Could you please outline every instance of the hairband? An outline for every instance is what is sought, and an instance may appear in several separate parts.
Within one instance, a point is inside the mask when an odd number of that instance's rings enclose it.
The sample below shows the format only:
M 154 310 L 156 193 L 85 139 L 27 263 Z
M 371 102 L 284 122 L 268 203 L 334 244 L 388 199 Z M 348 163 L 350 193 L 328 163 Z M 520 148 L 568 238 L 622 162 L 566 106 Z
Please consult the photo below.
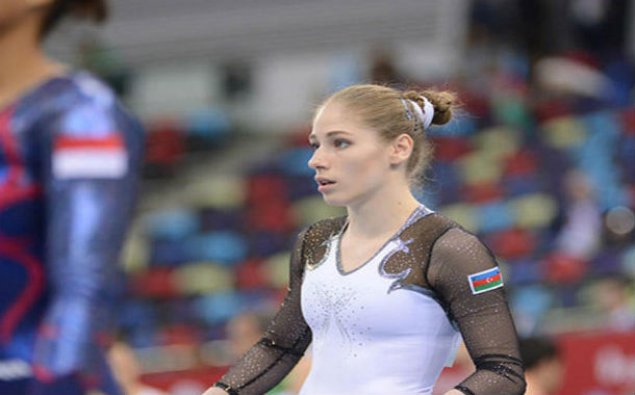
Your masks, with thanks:
M 434 116 L 434 108 L 431 102 L 426 98 L 422 97 L 424 103 L 423 108 L 418 104 L 414 101 L 410 99 L 401 99 L 402 102 L 406 111 L 406 115 L 410 121 L 413 116 L 408 106 L 406 101 L 410 102 L 412 106 L 415 110 L 423 126 L 424 130 L 429 128 L 432 123 Z

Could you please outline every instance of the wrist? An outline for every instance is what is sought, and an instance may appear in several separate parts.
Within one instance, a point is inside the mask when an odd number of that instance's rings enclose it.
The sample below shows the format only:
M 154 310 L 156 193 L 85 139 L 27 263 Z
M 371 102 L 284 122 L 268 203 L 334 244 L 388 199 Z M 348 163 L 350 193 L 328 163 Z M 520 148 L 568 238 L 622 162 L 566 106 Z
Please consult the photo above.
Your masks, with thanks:
M 472 391 L 465 387 L 461 385 L 458 385 L 444 395 L 475 395 Z
M 229 393 L 219 387 L 213 386 L 214 387 L 210 387 L 203 395 L 229 395 Z
M 225 383 L 221 382 L 217 382 L 205 393 L 202 395 L 238 395 L 238 392 L 229 385 Z

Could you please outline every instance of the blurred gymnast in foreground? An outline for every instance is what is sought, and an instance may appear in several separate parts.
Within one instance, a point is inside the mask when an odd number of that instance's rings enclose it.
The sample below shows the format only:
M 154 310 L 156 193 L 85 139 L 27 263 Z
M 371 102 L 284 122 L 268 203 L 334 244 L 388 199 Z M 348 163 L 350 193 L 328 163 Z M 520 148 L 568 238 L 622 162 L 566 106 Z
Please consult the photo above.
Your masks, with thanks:
M 94 390 L 109 395 L 122 394 L 106 363 L 104 348 L 108 341 L 112 305 L 120 283 L 118 258 L 134 202 L 144 134 L 139 123 L 120 106 L 110 89 L 86 72 L 71 69 L 47 57 L 42 48 L 42 42 L 64 17 L 72 16 L 102 21 L 108 16 L 105 0 L 1 0 L 0 8 L 0 393 L 10 395 L 82 395 Z
M 501 274 L 493 254 L 475 237 L 450 220 L 419 203 L 411 192 L 412 185 L 419 180 L 430 158 L 426 133 L 431 124 L 444 124 L 451 119 L 454 96 L 447 92 L 425 91 L 401 91 L 377 85 L 355 85 L 335 93 L 317 110 L 309 140 L 315 151 L 308 165 L 315 170 L 318 188 L 327 204 L 347 207 L 347 217 L 324 220 L 310 226 L 298 238 L 291 259 L 289 292 L 283 305 L 262 339 L 204 395 L 264 394 L 285 376 L 312 342 L 312 366 L 300 395 L 429 395 L 446 362 L 452 360 L 461 335 L 477 370 L 445 395 L 519 395 L 524 393 L 525 383 L 515 327 L 506 301 Z

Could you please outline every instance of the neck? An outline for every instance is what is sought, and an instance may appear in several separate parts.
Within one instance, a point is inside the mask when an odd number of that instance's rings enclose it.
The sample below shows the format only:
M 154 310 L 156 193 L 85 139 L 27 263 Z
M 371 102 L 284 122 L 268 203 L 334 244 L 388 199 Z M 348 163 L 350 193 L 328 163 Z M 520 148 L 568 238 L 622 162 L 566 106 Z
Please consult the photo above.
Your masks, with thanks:
M 38 35 L 39 19 L 30 17 L 17 22 L 0 30 L 0 53 L 9 55 L 0 57 L 0 107 L 13 101 L 34 86 L 51 76 L 62 72 L 63 67 L 47 58 L 40 46 Z
M 411 192 L 409 187 L 405 181 L 399 180 L 395 182 L 386 184 L 379 190 L 375 192 L 369 197 L 361 201 L 347 207 L 349 225 L 347 231 L 358 236 L 365 238 L 381 237 L 395 232 L 406 220 L 420 204 L 414 197 Z

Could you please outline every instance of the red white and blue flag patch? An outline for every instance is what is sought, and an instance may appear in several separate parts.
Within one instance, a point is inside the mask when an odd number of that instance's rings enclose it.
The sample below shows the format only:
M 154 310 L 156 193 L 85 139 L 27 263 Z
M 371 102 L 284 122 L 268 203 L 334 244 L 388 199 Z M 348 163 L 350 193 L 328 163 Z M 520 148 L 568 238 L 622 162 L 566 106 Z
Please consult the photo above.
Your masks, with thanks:
M 468 275 L 468 279 L 471 290 L 474 295 L 478 294 L 502 287 L 503 285 L 502 275 L 498 266 L 490 269 L 480 272 L 474 274 Z
M 127 173 L 128 157 L 124 142 L 121 135 L 116 132 L 97 137 L 75 136 L 60 136 L 55 139 L 53 150 L 53 176 L 63 179 L 80 178 L 120 178 Z

